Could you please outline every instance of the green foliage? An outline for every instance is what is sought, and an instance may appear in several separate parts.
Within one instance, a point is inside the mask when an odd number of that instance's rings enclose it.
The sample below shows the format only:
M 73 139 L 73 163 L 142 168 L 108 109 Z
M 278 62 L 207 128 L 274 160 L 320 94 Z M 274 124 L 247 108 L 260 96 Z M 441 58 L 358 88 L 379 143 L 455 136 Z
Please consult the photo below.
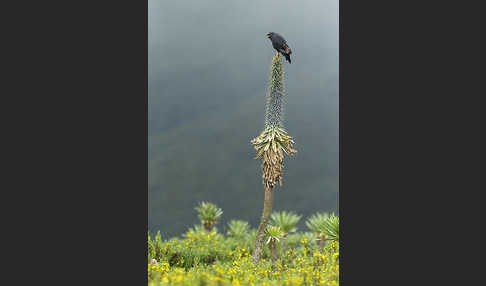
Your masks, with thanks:
M 228 224 L 229 229 L 227 233 L 228 236 L 235 238 L 243 238 L 247 236 L 248 236 L 249 226 L 248 222 L 240 220 L 231 220 Z
M 187 233 L 195 234 L 200 233 L 204 233 L 205 231 L 204 226 L 202 225 L 194 225 L 193 227 L 189 228 L 188 232 Z
M 288 235 L 286 243 L 289 248 L 295 248 L 302 244 L 302 241 L 306 241 L 306 243 L 309 247 L 313 249 L 316 247 L 315 234 L 311 232 L 299 232 Z
M 161 235 L 159 230 L 152 241 L 150 234 L 148 234 L 148 256 L 150 262 L 152 258 L 158 260 L 161 258 L 162 254 L 162 240 Z
M 306 222 L 306 226 L 314 233 L 319 237 L 324 237 L 327 239 L 335 241 L 339 241 L 339 217 L 333 214 L 329 215 L 328 213 L 316 213 L 309 218 Z
M 329 216 L 329 214 L 327 213 L 317 213 L 313 215 L 305 222 L 305 223 L 308 228 L 313 232 L 319 236 L 322 235 L 323 225 L 326 220 Z
M 253 252 L 257 235 L 257 229 L 251 229 L 249 232 L 249 236 L 248 236 L 246 241 L 245 239 L 245 244 L 242 244 L 247 248 L 248 248 L 250 252 Z
M 262 253 L 260 262 L 255 266 L 251 257 L 257 233 L 257 229 L 250 229 L 247 221 L 233 220 L 228 223 L 229 230 L 225 234 L 219 233 L 214 229 L 209 233 L 204 225 L 195 225 L 188 230 L 182 238 L 173 238 L 163 241 L 159 230 L 153 238 L 148 232 L 148 285 L 159 286 L 177 285 L 181 286 L 198 285 L 216 286 L 235 285 L 275 286 L 280 285 L 339 285 L 339 243 L 332 241 L 324 247 L 317 248 L 314 240 L 315 234 L 310 232 L 302 233 L 295 232 L 287 235 L 279 225 L 270 225 L 265 229 L 266 243 Z M 291 212 L 274 213 L 274 222 L 278 222 L 291 232 L 296 230 L 295 225 L 299 220 L 301 216 Z M 330 237 L 338 230 L 339 220 L 333 215 L 324 221 Z M 287 236 L 289 249 L 284 250 L 281 245 Z M 215 209 L 214 205 L 210 207 L 202 204 L 198 208 Z
M 284 235 L 285 234 L 295 232 L 297 229 L 296 225 L 297 225 L 301 218 L 301 216 L 291 212 L 281 211 L 283 212 L 275 212 L 271 215 L 270 222 L 271 225 L 280 227 Z
M 311 232 L 302 232 L 304 233 L 300 233 L 299 236 L 300 241 L 306 241 L 313 246 L 315 246 L 315 237 L 313 233 Z
M 271 242 L 271 241 L 275 242 L 279 242 L 282 237 L 283 237 L 284 233 L 280 227 L 278 226 L 273 226 L 271 225 L 266 228 L 265 233 L 267 240 L 266 242 L 267 244 Z
M 217 260 L 222 261 L 227 261 L 231 259 L 231 252 L 237 246 L 234 244 L 230 245 L 225 243 L 225 239 L 224 236 L 215 232 L 208 233 L 204 231 L 193 233 L 189 232 L 185 234 L 186 239 L 173 238 L 163 244 L 163 249 L 161 259 L 161 261 L 165 261 L 171 266 L 176 266 L 186 268 L 194 267 L 200 264 L 211 264 Z
M 222 209 L 218 207 L 214 204 L 207 202 L 201 202 L 200 205 L 195 208 L 198 213 L 198 217 L 202 225 L 204 225 L 205 229 L 207 230 L 211 230 L 214 225 L 218 222 L 220 218 L 223 213 Z
M 189 235 L 203 234 L 207 234 L 207 232 L 204 226 L 200 224 L 198 224 L 191 227 L 189 228 L 185 235 L 186 237 L 189 233 Z M 217 227 L 212 227 L 211 231 L 212 231 L 217 233 L 218 231 Z
M 147 251 L 148 261 L 151 261 L 155 256 L 155 250 L 153 245 L 153 241 L 151 240 L 150 233 L 148 233 L 148 240 Z
M 257 233 L 257 229 L 251 229 L 249 232 L 250 241 L 251 240 L 255 241 L 254 240 L 256 239 Z
M 299 233 L 292 233 L 294 234 L 290 234 L 287 236 L 287 240 L 286 242 L 288 247 L 290 248 L 294 248 L 298 245 L 299 245 L 301 238 L 301 234 Z
M 298 285 L 339 285 L 339 244 L 332 242 L 321 251 L 312 246 L 305 238 L 309 234 L 297 233 L 288 236 L 301 238 L 302 239 L 287 251 L 283 253 L 272 263 L 268 251 L 263 254 L 262 259 L 258 265 L 254 265 L 251 258 L 249 249 L 243 246 L 251 235 L 238 239 L 213 232 L 208 233 L 203 230 L 195 233 L 187 232 L 184 239 L 174 238 L 161 242 L 160 254 L 157 260 L 159 265 L 148 264 L 148 285 L 158 286 L 177 285 L 183 286 L 196 285 L 218 286 L 223 285 L 253 285 L 257 286 Z M 276 239 L 282 235 L 280 228 L 275 226 L 270 226 L 266 231 L 269 236 Z M 149 235 L 149 244 L 153 244 L 158 238 L 152 240 Z
M 339 241 L 339 217 L 334 215 L 335 214 L 331 214 L 325 221 L 323 225 L 323 231 L 328 237 L 330 239 L 334 241 Z

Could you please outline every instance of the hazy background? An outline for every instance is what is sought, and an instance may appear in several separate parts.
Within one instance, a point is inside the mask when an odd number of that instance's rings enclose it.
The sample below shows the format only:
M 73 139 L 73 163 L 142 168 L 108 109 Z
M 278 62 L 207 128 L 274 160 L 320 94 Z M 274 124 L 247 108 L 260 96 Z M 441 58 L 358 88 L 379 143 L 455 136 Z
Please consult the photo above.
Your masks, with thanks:
M 284 157 L 283 188 L 276 188 L 274 210 L 292 210 L 304 215 L 300 228 L 306 230 L 303 221 L 316 211 L 338 212 L 339 141 L 338 137 L 338 0 L 308 1 L 200 1 L 171 1 L 149 0 L 148 47 L 149 85 L 149 145 L 148 152 L 149 168 L 148 227 L 151 232 L 159 231 L 167 236 L 179 235 L 198 222 L 194 208 L 197 203 L 203 200 L 215 203 L 223 209 L 223 218 L 217 229 L 223 230 L 230 219 L 248 220 L 253 227 L 257 227 L 263 205 L 263 186 L 261 180 L 260 161 L 254 160 L 255 152 L 250 142 L 264 127 L 265 98 L 271 60 L 275 52 L 266 36 L 269 31 L 283 34 L 292 50 L 292 64 L 285 63 L 286 84 L 285 128 L 294 139 L 298 153 L 292 158 Z

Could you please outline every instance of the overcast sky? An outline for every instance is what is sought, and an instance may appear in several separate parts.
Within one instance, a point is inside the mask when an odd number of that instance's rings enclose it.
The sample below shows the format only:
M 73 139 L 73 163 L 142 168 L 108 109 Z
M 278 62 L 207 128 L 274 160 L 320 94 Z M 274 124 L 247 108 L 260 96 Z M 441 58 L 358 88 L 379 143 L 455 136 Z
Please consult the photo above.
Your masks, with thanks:
M 240 96 L 239 92 L 246 94 L 250 91 L 256 92 L 261 89 L 263 80 L 267 78 L 268 68 L 273 52 L 270 41 L 266 37 L 267 32 L 277 32 L 284 36 L 293 51 L 291 67 L 287 68 L 287 87 L 292 88 L 294 82 L 310 82 L 316 88 L 331 76 L 334 81 L 338 71 L 338 0 L 293 1 L 283 0 L 251 1 L 189 0 L 171 1 L 149 0 L 149 96 L 161 98 L 175 96 L 180 97 L 180 93 L 194 93 L 193 89 L 197 89 L 197 93 L 211 100 L 207 93 L 225 93 L 225 97 Z M 198 76 L 202 84 L 187 85 L 189 77 L 198 82 Z

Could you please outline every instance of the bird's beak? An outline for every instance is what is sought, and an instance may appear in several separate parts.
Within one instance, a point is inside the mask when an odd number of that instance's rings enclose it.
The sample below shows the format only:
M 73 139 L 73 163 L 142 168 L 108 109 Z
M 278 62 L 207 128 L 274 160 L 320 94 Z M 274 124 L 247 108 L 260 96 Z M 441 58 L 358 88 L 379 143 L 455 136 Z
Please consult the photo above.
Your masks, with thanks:
M 269 33 L 266 35 L 268 39 L 270 37 L 270 33 Z

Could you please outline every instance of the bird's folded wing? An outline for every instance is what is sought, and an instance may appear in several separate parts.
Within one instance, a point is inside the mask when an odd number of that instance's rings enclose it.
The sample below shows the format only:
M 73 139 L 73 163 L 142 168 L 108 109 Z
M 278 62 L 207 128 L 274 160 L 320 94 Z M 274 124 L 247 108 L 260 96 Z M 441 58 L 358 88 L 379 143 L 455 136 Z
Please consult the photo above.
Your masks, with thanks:
M 290 48 L 289 49 L 288 45 L 285 44 L 283 47 L 284 48 L 284 52 L 287 54 L 291 54 L 292 52 Z

